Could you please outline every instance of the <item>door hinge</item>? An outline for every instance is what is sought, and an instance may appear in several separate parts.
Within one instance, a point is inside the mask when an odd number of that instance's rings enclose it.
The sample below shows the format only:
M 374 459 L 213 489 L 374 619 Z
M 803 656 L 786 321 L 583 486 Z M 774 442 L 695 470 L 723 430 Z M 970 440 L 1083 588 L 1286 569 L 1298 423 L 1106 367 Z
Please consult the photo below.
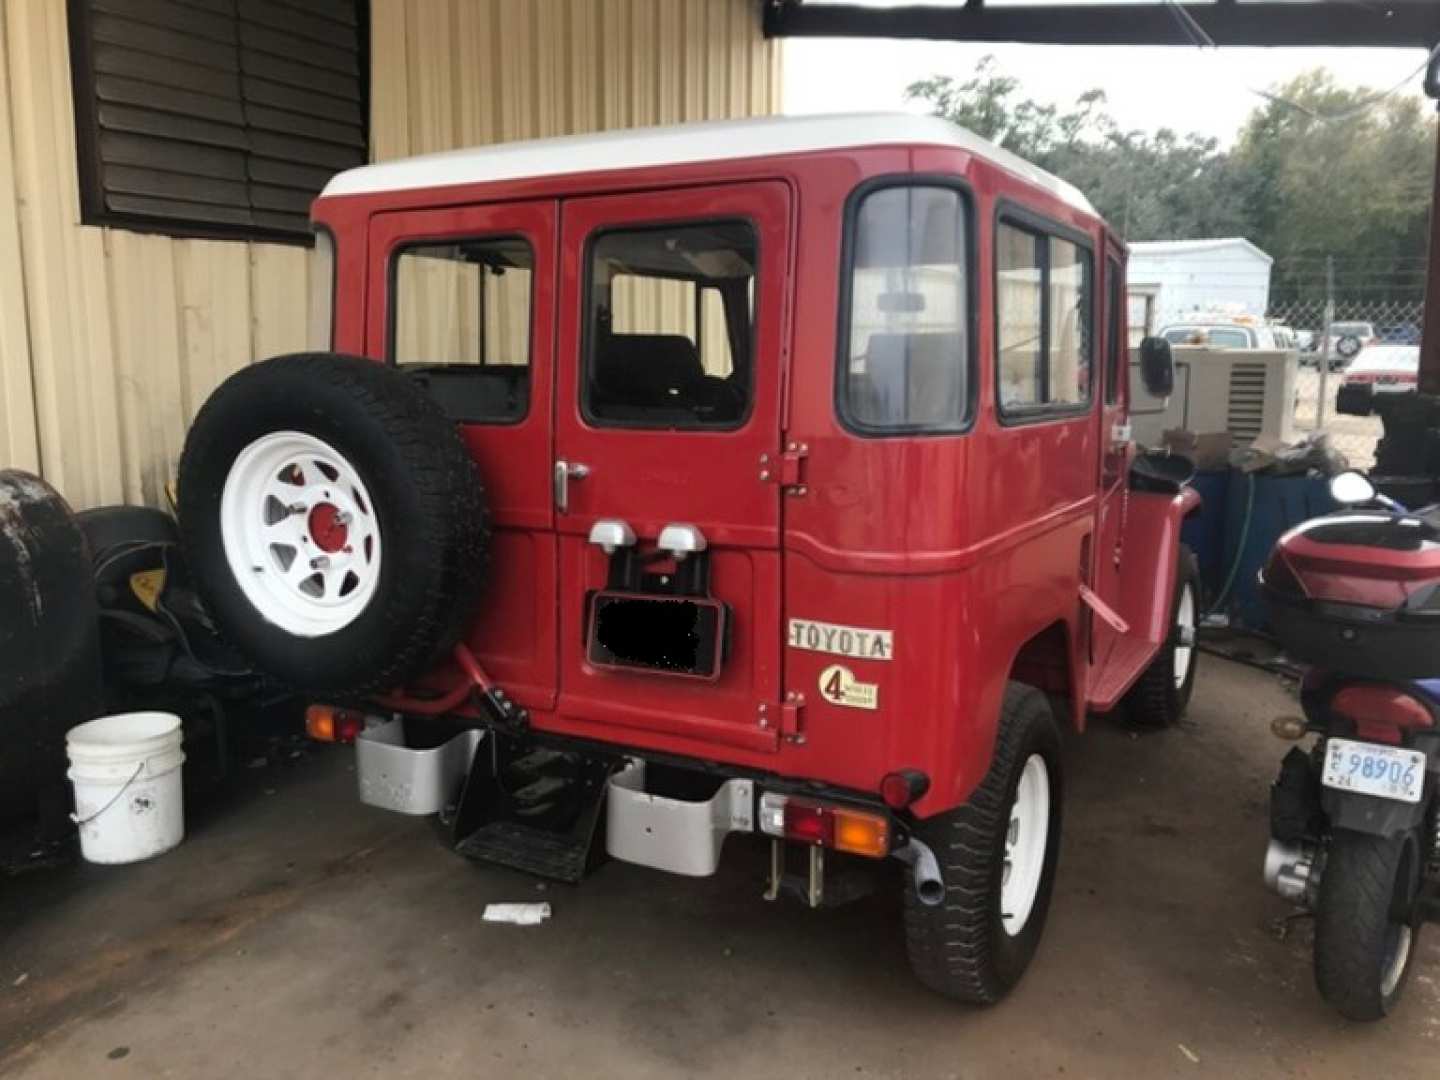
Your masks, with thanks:
M 801 724 L 801 714 L 805 701 L 804 696 L 796 691 L 787 692 L 785 699 L 780 706 L 780 735 L 784 740 L 803 745 L 805 738 Z
M 761 454 L 759 461 L 759 479 L 763 482 L 776 483 L 783 489 L 794 495 L 802 495 L 806 493 L 803 462 L 808 456 L 808 446 L 802 443 L 789 442 L 779 454 Z

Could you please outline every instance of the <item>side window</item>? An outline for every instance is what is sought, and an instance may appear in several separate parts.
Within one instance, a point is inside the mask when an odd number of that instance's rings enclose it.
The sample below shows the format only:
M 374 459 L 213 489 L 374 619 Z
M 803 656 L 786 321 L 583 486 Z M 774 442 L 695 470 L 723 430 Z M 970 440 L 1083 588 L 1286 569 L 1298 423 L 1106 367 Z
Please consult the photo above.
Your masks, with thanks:
M 392 285 L 393 334 L 391 360 L 444 385 L 443 401 L 456 420 L 497 423 L 517 422 L 527 414 L 530 394 L 530 345 L 534 258 L 530 245 L 521 238 L 485 238 L 416 245 L 402 248 L 394 258 Z
M 1105 403 L 1112 405 L 1118 401 L 1121 379 L 1126 376 L 1128 343 L 1124 342 L 1126 306 L 1122 286 L 1123 270 L 1118 260 L 1109 257 L 1106 262 L 1107 287 L 1106 292 L 1106 312 L 1107 326 Z
M 1090 401 L 1092 344 L 1091 259 L 1087 250 L 1067 240 L 1004 221 L 996 233 L 996 303 L 999 403 L 1003 413 L 1019 414 L 1048 409 L 1072 409 Z
M 754 302 L 758 244 L 754 228 L 746 222 L 721 221 L 606 231 L 590 244 L 583 402 L 587 417 L 598 424 L 687 429 L 738 427 L 750 411 L 753 381 Z
M 963 194 L 949 187 L 899 186 L 870 192 L 860 204 L 852 225 L 847 301 L 849 324 L 843 347 L 839 406 L 844 417 L 859 428 L 880 432 L 958 430 L 966 424 L 969 411 L 969 275 L 968 208 Z

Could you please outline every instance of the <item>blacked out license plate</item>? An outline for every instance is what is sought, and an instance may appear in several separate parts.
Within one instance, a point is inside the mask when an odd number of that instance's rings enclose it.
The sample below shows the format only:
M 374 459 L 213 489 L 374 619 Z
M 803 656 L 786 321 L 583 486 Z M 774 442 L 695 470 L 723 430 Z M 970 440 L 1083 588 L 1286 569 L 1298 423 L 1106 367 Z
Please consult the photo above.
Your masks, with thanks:
M 587 636 L 587 658 L 594 666 L 635 670 L 713 680 L 719 676 L 728 618 L 726 606 L 717 600 L 700 597 L 673 597 L 602 591 L 593 594 Z

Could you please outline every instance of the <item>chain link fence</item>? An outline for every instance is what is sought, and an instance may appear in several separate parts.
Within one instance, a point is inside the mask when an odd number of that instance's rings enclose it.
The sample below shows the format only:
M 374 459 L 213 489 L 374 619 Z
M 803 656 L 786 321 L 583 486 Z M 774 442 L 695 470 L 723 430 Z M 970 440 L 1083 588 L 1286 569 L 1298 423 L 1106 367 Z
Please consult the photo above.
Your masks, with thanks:
M 1384 432 L 1379 418 L 1338 415 L 1334 404 L 1349 362 L 1336 346 L 1343 337 L 1354 335 L 1375 343 L 1418 346 L 1423 324 L 1423 302 L 1414 300 L 1344 298 L 1336 296 L 1329 342 L 1324 341 L 1327 302 L 1323 297 L 1300 299 L 1272 304 L 1268 319 L 1288 326 L 1297 333 L 1301 349 L 1294 417 L 1296 432 L 1325 431 L 1333 447 L 1346 456 L 1352 466 L 1368 470 L 1374 463 L 1375 445 Z

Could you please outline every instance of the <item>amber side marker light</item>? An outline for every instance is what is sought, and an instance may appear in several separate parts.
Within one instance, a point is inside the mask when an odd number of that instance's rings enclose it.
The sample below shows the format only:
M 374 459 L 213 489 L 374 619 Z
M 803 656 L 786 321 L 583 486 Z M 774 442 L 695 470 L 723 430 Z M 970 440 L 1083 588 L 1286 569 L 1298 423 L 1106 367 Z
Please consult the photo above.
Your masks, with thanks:
M 306 708 L 305 723 L 307 736 L 317 741 L 352 744 L 365 725 L 363 715 L 357 712 L 326 705 L 312 705 Z
M 874 858 L 883 858 L 890 853 L 890 823 L 885 815 L 848 807 L 795 798 L 777 792 L 767 792 L 761 795 L 760 826 L 763 833 L 801 843 Z

